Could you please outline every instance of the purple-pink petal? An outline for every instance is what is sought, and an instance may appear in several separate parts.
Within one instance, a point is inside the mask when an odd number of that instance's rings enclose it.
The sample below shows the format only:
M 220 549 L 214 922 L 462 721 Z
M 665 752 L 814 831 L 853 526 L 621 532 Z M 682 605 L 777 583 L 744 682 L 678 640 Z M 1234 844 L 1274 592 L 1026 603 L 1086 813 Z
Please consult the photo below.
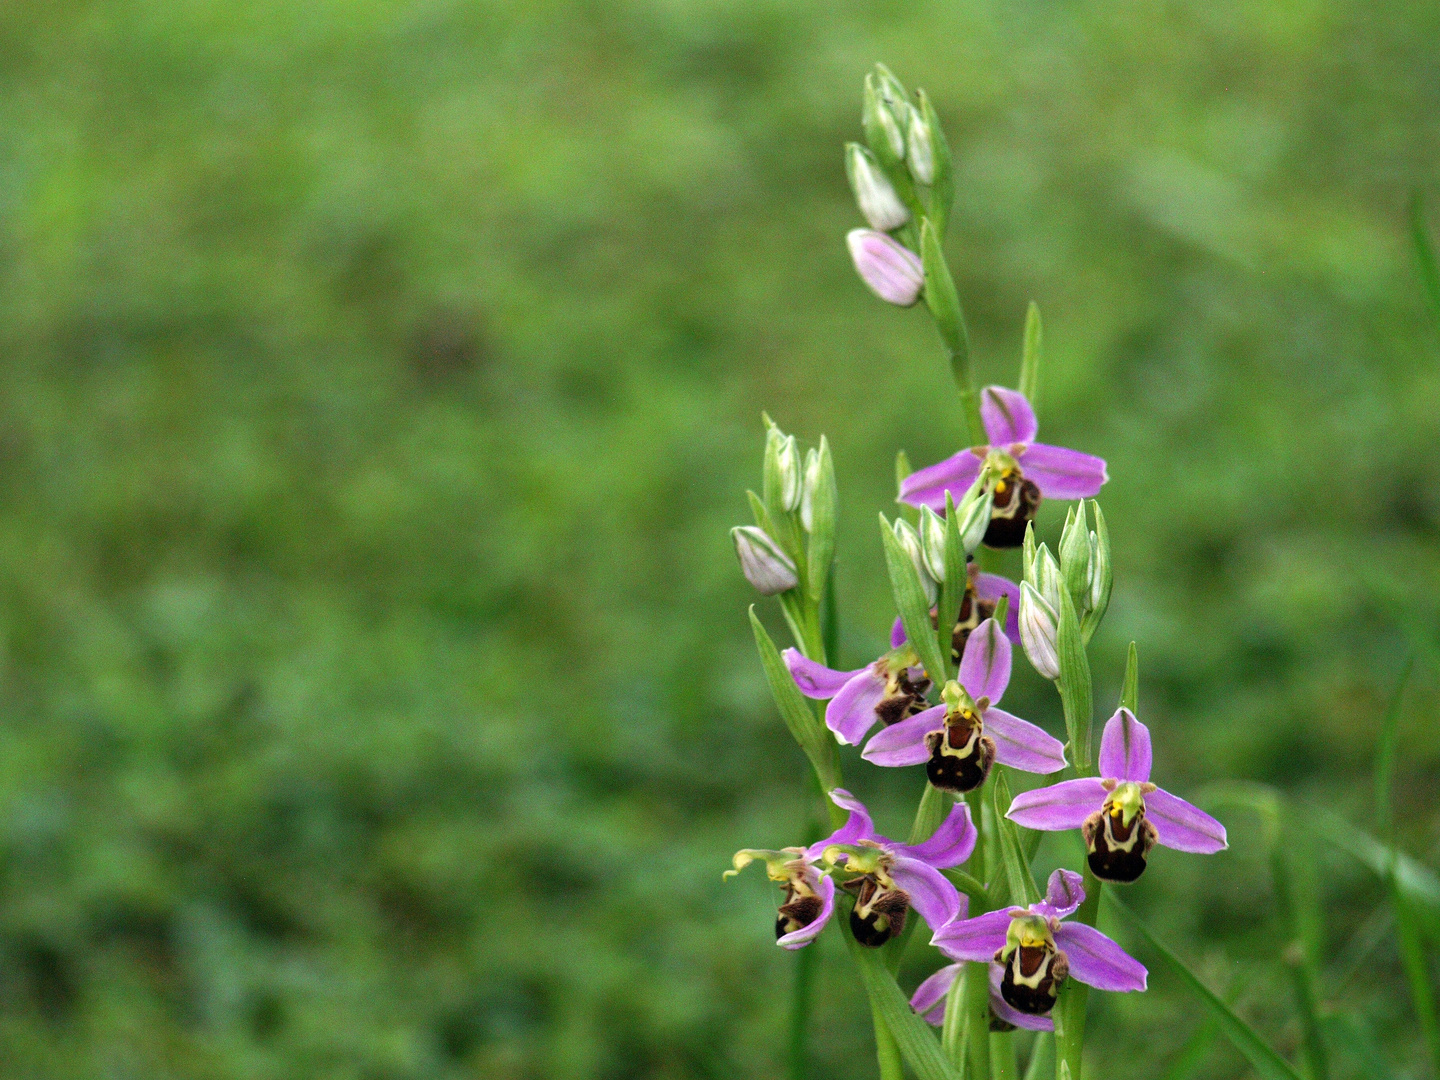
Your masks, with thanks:
M 1211 854 L 1228 848 L 1226 830 L 1220 822 L 1186 801 L 1162 789 L 1158 789 L 1144 796 L 1146 817 L 1157 830 L 1157 843 L 1174 849 L 1192 853 Z
M 985 732 L 995 743 L 995 761 L 1023 771 L 1046 775 L 1062 770 L 1066 763 L 1063 744 L 1037 726 L 1003 710 L 991 708 L 984 713 Z
M 982 421 L 991 446 L 1007 447 L 1012 444 L 1032 442 L 1038 430 L 1035 414 L 1026 397 L 1020 391 L 993 385 L 982 389 L 980 408 Z
M 954 805 L 946 818 L 928 840 L 916 845 L 893 844 L 890 849 L 898 854 L 917 859 L 939 869 L 944 869 L 957 866 L 966 861 L 973 852 L 977 839 L 977 832 L 972 820 L 969 806 L 962 801 Z
M 1011 919 L 1011 911 L 1020 909 L 1005 909 L 954 922 L 937 930 L 932 938 L 932 943 L 953 960 L 990 961 L 996 951 L 1003 947 Z
M 1056 831 L 1079 828 L 1087 817 L 1101 808 L 1108 794 L 1099 778 L 1078 778 L 1022 793 L 1015 797 L 1006 816 L 1023 827 L 1045 831 Z
M 1099 754 L 1099 768 L 1102 777 L 1114 779 L 1141 782 L 1149 781 L 1152 765 L 1152 745 L 1148 728 L 1136 718 L 1130 710 L 1122 707 L 1115 712 L 1107 722 L 1103 734 Z
M 829 836 L 806 849 L 805 858 L 809 861 L 818 860 L 829 846 L 839 844 L 853 844 L 862 839 L 872 839 L 876 836 L 873 822 L 865 806 L 845 789 L 837 788 L 830 792 L 831 800 L 850 813 L 845 824 Z
M 1043 496 L 1055 499 L 1075 499 L 1096 496 L 1108 478 L 1105 461 L 1101 458 L 1065 448 L 1035 443 L 1016 455 L 1024 476 L 1037 484 Z
M 1129 955 L 1115 942 L 1099 931 L 1082 923 L 1068 922 L 1060 925 L 1054 934 L 1057 947 L 1067 955 L 1070 976 L 1097 989 L 1114 992 L 1145 991 L 1148 972 L 1142 964 Z
M 857 272 L 874 293 L 883 300 L 901 306 L 909 306 L 915 304 L 923 286 L 923 270 L 920 258 L 881 231 L 866 229 L 855 229 L 847 234 L 847 244 Z
M 874 710 L 886 695 L 887 680 L 880 670 L 878 662 L 854 674 L 830 701 L 826 708 L 825 722 L 843 745 L 858 745 L 878 720 Z
M 986 447 L 963 450 L 942 461 L 912 473 L 900 484 L 900 501 L 915 506 L 927 506 L 939 513 L 943 513 L 946 505 L 945 492 L 950 491 L 954 500 L 958 504 L 978 476 L 983 458 L 988 451 Z
M 822 900 L 822 909 L 815 919 L 806 926 L 786 934 L 777 939 L 777 946 L 791 950 L 796 950 L 810 943 L 822 932 L 834 912 L 835 883 L 828 875 L 820 877 L 815 886 L 816 891 Z
M 890 638 L 891 648 L 898 648 L 908 640 L 901 618 L 897 616 L 892 625 Z
M 896 724 L 883 728 L 870 738 L 862 754 L 863 758 L 877 765 L 889 767 L 901 767 L 924 763 L 930 756 L 930 751 L 925 742 L 925 737 L 929 732 L 943 729 L 946 706 L 937 705 Z
M 979 599 L 994 602 L 999 600 L 1001 596 L 1008 596 L 1009 602 L 1005 630 L 1006 637 L 1014 644 L 1020 644 L 1018 617 L 1020 590 L 1016 584 L 1003 577 L 982 572 L 977 575 L 975 583 L 976 594 Z
M 794 648 L 786 648 L 781 654 L 797 686 L 805 696 L 815 699 L 832 699 L 861 669 L 850 671 L 837 671 L 806 657 Z
M 945 926 L 957 917 L 962 910 L 961 897 L 954 885 L 937 870 L 921 860 L 896 854 L 889 874 L 897 886 L 909 894 L 911 906 L 923 918 L 933 931 Z
M 1048 914 L 1058 919 L 1068 917 L 1086 900 L 1082 874 L 1062 868 L 1054 871 L 1047 882 L 1047 889 L 1044 903 Z
M 1000 702 L 1011 675 L 1012 659 L 1011 643 L 993 619 L 985 619 L 969 635 L 961 661 L 958 675 L 959 681 L 973 699 L 988 698 L 991 704 Z
M 909 1002 L 914 1010 L 924 1016 L 927 1021 L 937 1026 L 942 1023 L 945 999 L 961 969 L 961 965 L 957 963 L 941 968 L 921 983 Z
M 992 961 L 988 967 L 990 990 L 990 1007 L 997 1017 L 1017 1027 L 1035 1031 L 1054 1031 L 1054 1021 L 1047 1015 L 1037 1015 L 1020 1012 L 1004 1001 L 999 988 L 1003 978 L 1003 966 Z M 943 1023 L 943 1010 L 940 1018 Z

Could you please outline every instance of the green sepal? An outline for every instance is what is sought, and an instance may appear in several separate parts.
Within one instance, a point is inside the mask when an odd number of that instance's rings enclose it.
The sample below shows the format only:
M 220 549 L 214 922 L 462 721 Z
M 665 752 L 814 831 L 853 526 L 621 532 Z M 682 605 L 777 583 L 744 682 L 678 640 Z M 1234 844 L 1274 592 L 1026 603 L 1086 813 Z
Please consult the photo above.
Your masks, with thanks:
M 896 500 L 900 507 L 901 516 L 913 525 L 918 524 L 918 509 L 900 501 L 899 494 L 904 480 L 914 471 L 906 453 L 903 449 L 897 452 L 895 466 L 895 471 L 897 495 Z
M 811 598 L 818 603 L 824 593 L 830 568 L 833 560 L 838 513 L 838 493 L 832 457 L 826 437 L 822 434 L 818 448 L 819 476 L 812 495 L 812 527 L 808 538 L 806 587 Z
M 1043 342 L 1043 326 L 1038 306 L 1032 299 L 1027 308 L 1024 330 L 1021 365 L 1017 389 L 1026 397 L 1037 416 Z
M 1093 775 L 1094 763 L 1091 751 L 1093 719 L 1093 705 L 1091 673 L 1074 604 L 1067 589 L 1061 589 L 1057 638 L 1057 656 L 1060 670 L 1057 687 L 1061 696 L 1072 760 L 1078 776 Z
M 990 782 L 996 825 L 1008 895 L 1011 902 L 1026 906 L 1039 901 L 1042 895 L 1032 875 L 1028 859 L 1024 855 L 1019 826 L 1005 816 L 1012 800 L 1005 767 L 997 764 L 993 767 Z
M 1128 906 L 1115 895 L 1114 890 L 1106 890 L 1103 895 L 1105 900 L 1147 943 L 1213 1016 L 1225 1036 L 1250 1063 L 1262 1080 L 1302 1080 L 1301 1074 L 1264 1041 L 1259 1034 L 1201 981 L 1177 955 L 1168 948 Z
M 1138 714 L 1138 654 L 1136 642 L 1132 641 L 1129 645 L 1125 672 L 1119 704 L 1123 708 L 1127 709 L 1133 714 Z
M 930 623 L 929 608 L 914 562 L 896 535 L 891 524 L 882 513 L 879 517 L 887 567 L 894 597 L 908 640 L 933 684 L 942 685 L 946 682 L 945 665 L 938 648 L 936 635 Z
M 945 666 L 945 678 L 949 680 L 955 676 L 955 663 L 951 655 L 954 629 L 965 593 L 968 581 L 965 553 L 959 530 L 958 519 L 952 493 L 946 490 L 946 502 L 944 556 L 945 576 L 941 586 L 937 610 L 936 637 L 941 659 Z
M 812 763 L 822 791 L 827 793 L 841 784 L 837 750 L 834 738 L 794 682 L 776 646 L 756 614 L 752 604 L 749 614 L 757 648 L 772 695 L 790 732 Z M 845 821 L 846 813 L 832 804 L 830 815 L 837 827 Z
M 1068 507 L 1066 521 L 1057 550 L 1058 558 L 1065 587 L 1071 594 L 1079 613 L 1087 610 L 1090 562 L 1089 530 L 1084 499 Z
M 886 965 L 882 950 L 868 949 L 858 944 L 848 929 L 848 920 L 839 918 L 844 938 L 852 957 L 860 971 L 863 982 L 875 1013 L 892 1035 L 903 1059 L 919 1080 L 961 1080 L 961 1075 L 946 1058 L 929 1024 L 913 1010 Z

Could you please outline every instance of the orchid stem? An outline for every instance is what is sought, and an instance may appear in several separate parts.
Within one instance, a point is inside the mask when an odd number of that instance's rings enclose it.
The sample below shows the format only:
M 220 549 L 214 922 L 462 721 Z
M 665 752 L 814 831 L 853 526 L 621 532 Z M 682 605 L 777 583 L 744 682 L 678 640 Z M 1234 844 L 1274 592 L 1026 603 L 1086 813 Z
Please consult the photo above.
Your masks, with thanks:
M 990 1036 L 991 1072 L 992 1080 L 1019 1080 L 1018 1057 L 1014 1032 L 992 1032 Z
M 795 972 L 788 1053 L 788 1071 L 790 1080 L 808 1080 L 809 1074 L 808 1032 L 813 1003 L 814 977 L 817 954 L 813 943 L 812 947 L 799 950 Z
M 898 1045 L 880 1013 L 878 1006 L 872 1000 L 872 1013 L 878 1066 L 880 1080 L 904 1080 L 903 1066 Z
M 991 1076 L 989 1029 L 990 1006 L 989 1001 L 989 965 L 984 962 L 969 962 L 965 964 L 964 995 L 966 1056 L 969 1068 L 969 1076 L 983 1080 Z

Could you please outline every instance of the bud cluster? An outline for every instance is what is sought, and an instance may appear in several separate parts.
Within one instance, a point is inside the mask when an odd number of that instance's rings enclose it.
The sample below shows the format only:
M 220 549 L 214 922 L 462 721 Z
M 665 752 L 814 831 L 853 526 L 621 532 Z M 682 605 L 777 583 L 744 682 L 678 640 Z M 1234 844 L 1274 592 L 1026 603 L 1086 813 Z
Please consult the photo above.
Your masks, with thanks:
M 1035 545 L 1033 525 L 1027 528 L 1023 549 L 1024 579 L 1021 584 L 1019 620 L 1021 638 L 1026 654 L 1037 671 L 1052 681 L 1060 677 L 1058 638 L 1063 609 L 1068 605 L 1077 619 L 1082 643 L 1088 643 L 1108 607 L 1112 583 L 1110 544 L 1104 517 L 1096 501 L 1089 501 L 1095 520 L 1095 529 L 1088 528 L 1086 503 L 1082 500 L 1069 510 L 1058 548 L 1060 555 L 1058 561 L 1045 544 Z

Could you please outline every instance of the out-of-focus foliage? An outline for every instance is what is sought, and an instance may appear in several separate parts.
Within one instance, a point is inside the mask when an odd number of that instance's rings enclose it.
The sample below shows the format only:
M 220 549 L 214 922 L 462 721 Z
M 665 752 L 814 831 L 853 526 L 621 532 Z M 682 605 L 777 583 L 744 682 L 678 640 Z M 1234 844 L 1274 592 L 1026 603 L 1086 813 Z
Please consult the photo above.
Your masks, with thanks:
M 1094 658 L 1102 705 L 1117 693 L 1126 642 L 1141 642 L 1141 714 L 1156 732 L 1158 778 L 1181 793 L 1222 777 L 1259 778 L 1366 822 L 1378 715 L 1405 648 L 1367 581 L 1385 577 L 1427 622 L 1440 605 L 1440 350 L 1416 278 L 1403 209 L 1412 187 L 1434 184 L 1440 125 L 1440 8 L 1433 4 L 1154 2 L 809 3 L 799 0 L 54 2 L 0 10 L 0 1055 L 7 1077 L 664 1079 L 776 1075 L 794 957 L 768 944 L 774 899 L 759 874 L 720 884 L 730 851 L 802 840 L 814 803 L 800 757 L 766 697 L 727 527 L 747 519 L 742 488 L 757 485 L 762 408 L 806 439 L 829 433 L 841 482 L 840 584 L 846 662 L 874 656 L 891 619 L 874 512 L 892 506 L 895 449 L 924 465 L 955 449 L 963 423 L 925 318 L 880 305 L 852 275 L 841 237 L 858 222 L 841 169 L 841 141 L 859 136 L 860 77 L 877 58 L 932 94 L 956 154 L 958 197 L 948 244 L 983 377 L 1014 381 L 1026 301 L 1039 300 L 1047 323 L 1042 432 L 1108 458 L 1116 591 Z M 1162 851 L 1128 900 L 1289 1056 L 1298 1046 L 1263 844 L 1253 822 L 1231 815 L 1232 852 L 1209 860 Z M 1325 990 L 1404 1067 L 1420 1057 L 1377 881 L 1317 846 Z M 1094 998 L 1095 1067 L 1158 1073 L 1202 1022 L 1183 988 L 1158 971 L 1149 994 Z M 1403 718 L 1395 805 L 1403 844 L 1425 860 L 1439 841 L 1434 675 L 1421 672 Z M 867 1069 L 868 1011 L 838 942 L 824 940 L 815 1048 L 825 1076 Z M 899 836 L 921 780 L 846 757 L 847 778 Z M 1006 706 L 1060 731 L 1055 696 L 1035 676 L 1019 677 Z M 1242 1076 L 1239 1056 L 1217 1046 L 1201 1075 Z M 908 988 L 938 961 L 917 943 L 903 976 Z

